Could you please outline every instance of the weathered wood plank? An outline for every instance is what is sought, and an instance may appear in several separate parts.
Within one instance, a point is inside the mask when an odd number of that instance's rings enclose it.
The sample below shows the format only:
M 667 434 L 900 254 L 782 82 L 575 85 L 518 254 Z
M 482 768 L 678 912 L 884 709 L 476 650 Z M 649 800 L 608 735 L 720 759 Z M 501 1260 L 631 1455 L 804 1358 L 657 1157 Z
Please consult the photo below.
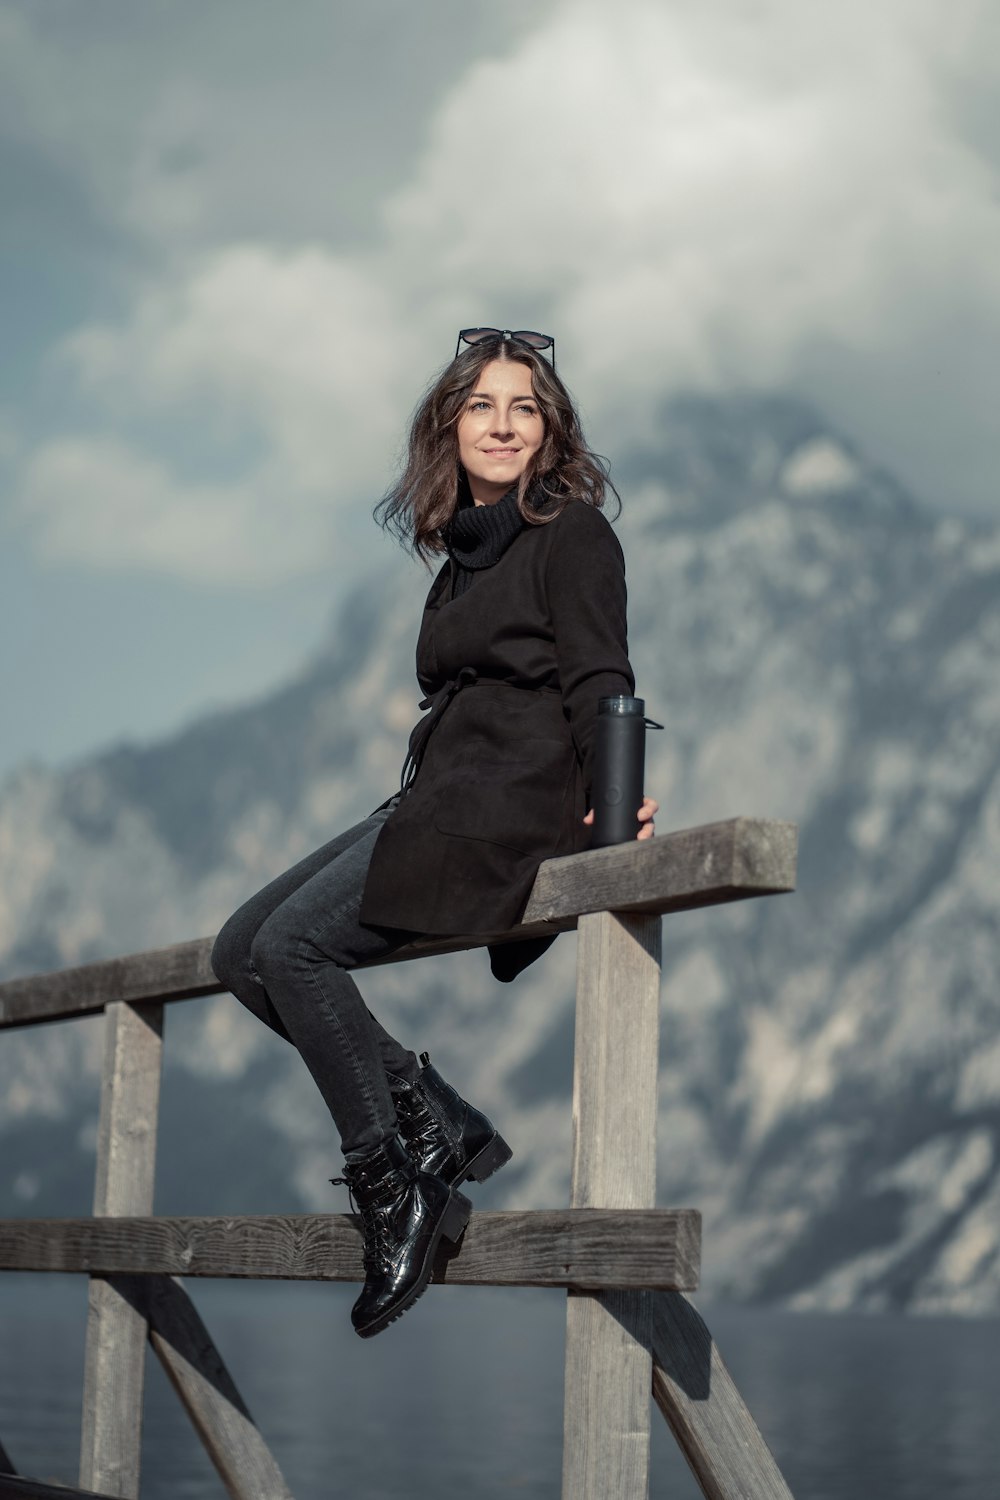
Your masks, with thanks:
M 128 1277 L 91 1280 L 89 1295 L 79 1485 L 131 1500 L 138 1498 L 147 1324 L 137 1300 L 135 1282 Z M 94 1211 L 97 1217 L 150 1214 L 153 1206 L 156 1139 L 162 1055 L 162 1006 L 138 1006 L 117 1000 L 107 1007 L 104 1066 L 97 1152 Z
M 707 1500 L 792 1500 L 791 1493 L 774 1459 L 721 1358 L 707 1326 L 687 1299 L 676 1293 L 650 1293 L 653 1310 L 653 1393 Z
M 562 1490 L 563 1500 L 573 1496 L 614 1497 L 643 1500 L 649 1491 L 650 1292 L 612 1291 L 593 1294 L 570 1292 L 568 1297 Z
M 163 1007 L 116 1002 L 107 1007 L 101 1106 L 97 1146 L 94 1198 L 94 1215 L 102 1216 L 151 1214 L 153 1206 L 162 1048 Z
M 795 823 L 741 817 L 542 863 L 524 913 L 524 922 L 556 921 L 568 916 L 607 911 L 656 914 L 794 890 L 797 840 Z
M 164 1276 L 145 1279 L 145 1309 L 149 1324 L 150 1340 L 232 1500 L 291 1500 L 291 1494 L 274 1459 L 255 1424 L 225 1364 L 200 1317 L 180 1283 Z
M 642 1210 L 655 1202 L 655 1181 L 661 921 L 660 917 L 603 912 L 581 916 L 578 926 L 577 996 L 573 1104 L 574 1137 L 571 1200 L 575 1209 L 594 1207 Z M 568 1298 L 564 1420 L 563 1500 L 602 1500 L 613 1495 L 639 1500 L 648 1493 L 651 1356 L 651 1308 L 648 1292 L 605 1292 L 590 1295 L 572 1294 Z
M 396 951 L 385 962 L 397 962 L 572 929 L 579 914 L 608 910 L 661 913 L 792 890 L 795 882 L 796 827 L 786 822 L 742 817 L 542 863 L 521 924 L 505 933 L 423 940 Z M 98 1012 L 111 1000 L 171 1002 L 219 992 L 209 963 L 213 939 L 205 938 L 81 967 L 0 982 L 0 1028 L 34 1024 Z
M 622 916 L 605 912 L 581 918 L 578 929 L 577 988 L 573 1099 L 573 1151 L 571 1201 L 573 1207 L 652 1208 L 655 1197 L 661 922 L 658 917 Z
M 239 1217 L 0 1220 L 0 1270 L 180 1275 L 198 1277 L 355 1281 L 363 1279 L 359 1222 L 348 1214 Z M 690 1209 L 630 1211 L 582 1209 L 474 1214 L 458 1250 L 443 1249 L 435 1266 L 435 1280 L 456 1285 L 493 1285 L 697 1289 L 700 1262 L 701 1214 Z
M 0 1472 L 0 1500 L 112 1500 L 112 1497 L 99 1495 L 92 1491 L 85 1491 L 75 1488 L 33 1480 L 27 1478 L 4 1475 Z
M 177 1001 L 220 991 L 220 987 L 209 965 L 213 939 L 201 938 L 163 948 L 38 975 L 0 982 L 0 1028 L 27 1025 L 98 1013 L 113 1002 Z

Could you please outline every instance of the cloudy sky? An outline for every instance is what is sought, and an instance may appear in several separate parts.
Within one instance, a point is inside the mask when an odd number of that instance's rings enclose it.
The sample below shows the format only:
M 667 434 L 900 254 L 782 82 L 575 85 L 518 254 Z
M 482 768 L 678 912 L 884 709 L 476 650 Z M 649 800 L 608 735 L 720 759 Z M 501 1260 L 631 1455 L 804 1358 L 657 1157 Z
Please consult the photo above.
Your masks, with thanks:
M 248 0 L 78 0 L 57 5 L 0 0 L 0 593 L 1 773 L 29 757 L 55 764 L 122 737 L 148 739 L 205 710 L 264 691 L 303 662 L 344 588 L 392 553 L 369 513 L 394 469 L 407 412 L 465 324 L 536 327 L 557 334 L 559 366 L 580 399 L 594 443 L 612 457 L 655 428 L 657 406 L 676 389 L 782 388 L 807 396 L 937 510 L 1000 521 L 1000 197 L 1000 7 L 988 0 L 619 0 L 615 7 L 587 1 L 366 0 L 366 5 Z

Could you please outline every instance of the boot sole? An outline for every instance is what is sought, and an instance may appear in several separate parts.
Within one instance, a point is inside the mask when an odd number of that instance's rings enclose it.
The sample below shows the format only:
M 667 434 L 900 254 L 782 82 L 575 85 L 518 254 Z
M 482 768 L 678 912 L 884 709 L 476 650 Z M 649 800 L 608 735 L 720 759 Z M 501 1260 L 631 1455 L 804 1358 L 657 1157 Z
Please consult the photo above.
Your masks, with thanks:
M 413 1306 L 423 1293 L 429 1283 L 435 1257 L 441 1240 L 446 1239 L 452 1243 L 458 1242 L 465 1230 L 472 1212 L 472 1203 L 461 1193 L 453 1191 L 452 1196 L 443 1214 L 424 1259 L 419 1280 L 405 1297 L 388 1314 L 384 1314 L 363 1328 L 354 1328 L 360 1338 L 370 1338 L 387 1328 Z
M 509 1161 L 513 1154 L 512 1150 L 504 1139 L 497 1133 L 493 1138 L 464 1168 L 460 1177 L 456 1178 L 456 1186 L 470 1179 L 478 1183 L 484 1182 Z

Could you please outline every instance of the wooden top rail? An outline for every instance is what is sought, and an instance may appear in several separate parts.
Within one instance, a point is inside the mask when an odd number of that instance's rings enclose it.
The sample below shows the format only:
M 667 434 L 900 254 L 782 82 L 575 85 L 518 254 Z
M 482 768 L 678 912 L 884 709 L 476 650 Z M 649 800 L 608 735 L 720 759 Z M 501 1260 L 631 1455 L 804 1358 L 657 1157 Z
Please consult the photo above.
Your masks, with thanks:
M 540 866 L 521 924 L 496 935 L 424 939 L 396 951 L 385 962 L 395 962 L 570 930 L 582 914 L 604 911 L 656 914 L 794 890 L 798 830 L 793 822 L 739 817 L 631 843 L 546 861 Z M 221 988 L 210 967 L 211 937 L 129 956 L 0 983 L 0 1029 L 99 1013 L 110 1001 L 178 1001 L 218 992 Z

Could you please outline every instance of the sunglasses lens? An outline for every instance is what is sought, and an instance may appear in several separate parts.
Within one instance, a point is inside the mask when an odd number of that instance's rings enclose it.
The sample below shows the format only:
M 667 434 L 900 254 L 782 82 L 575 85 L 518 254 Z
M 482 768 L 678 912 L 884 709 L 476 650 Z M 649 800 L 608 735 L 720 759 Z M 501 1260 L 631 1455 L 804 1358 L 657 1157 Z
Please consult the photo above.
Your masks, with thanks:
M 503 330 L 492 328 L 472 328 L 461 330 L 459 337 L 462 342 L 473 345 L 490 338 L 501 336 Z
M 542 350 L 551 346 L 553 342 L 551 337 L 532 331 L 520 330 L 512 333 L 512 337 L 527 344 L 537 350 Z

